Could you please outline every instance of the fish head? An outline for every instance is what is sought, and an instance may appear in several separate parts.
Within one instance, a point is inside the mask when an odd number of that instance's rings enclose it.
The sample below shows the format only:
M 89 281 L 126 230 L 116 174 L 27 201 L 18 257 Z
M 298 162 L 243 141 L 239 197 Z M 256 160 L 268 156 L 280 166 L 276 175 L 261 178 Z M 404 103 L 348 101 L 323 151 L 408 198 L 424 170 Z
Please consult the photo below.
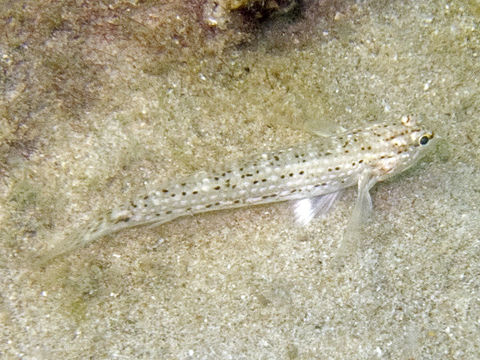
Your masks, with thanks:
M 375 131 L 381 134 L 380 139 L 383 148 L 375 162 L 375 168 L 378 172 L 377 174 L 379 181 L 404 171 L 414 165 L 432 146 L 434 137 L 434 133 L 419 126 L 416 121 L 411 115 L 402 117 L 400 122 L 384 125 Z

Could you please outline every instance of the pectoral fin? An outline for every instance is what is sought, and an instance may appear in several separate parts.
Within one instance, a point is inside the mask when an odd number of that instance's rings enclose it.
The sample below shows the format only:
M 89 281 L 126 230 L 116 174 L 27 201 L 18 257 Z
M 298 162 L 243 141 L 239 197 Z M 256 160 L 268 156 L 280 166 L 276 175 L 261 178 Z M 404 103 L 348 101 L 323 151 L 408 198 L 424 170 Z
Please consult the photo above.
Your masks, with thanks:
M 377 178 L 372 175 L 370 171 L 363 173 L 360 177 L 358 183 L 358 195 L 355 206 L 352 216 L 352 221 L 358 225 L 361 225 L 362 222 L 368 219 L 372 211 L 372 202 L 371 197 L 369 192 L 372 187 L 376 184 Z
M 355 249 L 361 236 L 361 231 L 365 222 L 366 222 L 372 211 L 372 200 L 369 191 L 377 182 L 378 178 L 373 175 L 371 171 L 366 171 L 360 175 L 358 182 L 358 195 L 354 209 L 350 220 L 345 232 L 344 237 L 339 249 L 339 255 L 343 256 L 351 254 Z

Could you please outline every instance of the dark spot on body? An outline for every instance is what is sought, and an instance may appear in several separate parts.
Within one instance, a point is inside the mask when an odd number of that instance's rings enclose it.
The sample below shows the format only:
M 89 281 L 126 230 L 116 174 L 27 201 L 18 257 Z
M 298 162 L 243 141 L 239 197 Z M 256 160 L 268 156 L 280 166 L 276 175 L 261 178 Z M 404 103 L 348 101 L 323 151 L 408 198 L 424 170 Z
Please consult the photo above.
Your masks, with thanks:
M 267 179 L 263 179 L 260 181 L 265 182 L 267 181 Z
M 214 186 L 214 190 L 220 190 L 220 186 L 216 186 L 215 188 Z
M 252 182 L 254 183 L 252 184 L 256 184 L 260 181 L 256 180 Z
M 304 173 L 303 169 L 302 171 L 299 172 L 299 175 L 303 175 Z
M 168 193 L 168 190 L 166 189 L 162 189 L 163 194 L 164 193 Z
M 336 166 L 338 167 L 335 167 L 335 170 L 338 170 L 336 171 L 340 170 L 340 167 Z
M 278 156 L 276 155 L 275 154 L 274 158 L 277 162 L 278 161 L 280 160 Z
M 186 192 L 182 192 L 182 195 L 185 196 L 186 194 Z
M 193 191 L 192 194 L 194 195 L 198 194 L 198 191 Z
M 290 173 L 289 176 L 292 177 L 295 175 L 292 173 Z
M 211 206 L 213 205 L 209 204 L 204 207 L 208 208 L 213 207 Z
M 235 199 L 234 204 L 236 204 L 240 203 L 240 200 L 236 200 Z

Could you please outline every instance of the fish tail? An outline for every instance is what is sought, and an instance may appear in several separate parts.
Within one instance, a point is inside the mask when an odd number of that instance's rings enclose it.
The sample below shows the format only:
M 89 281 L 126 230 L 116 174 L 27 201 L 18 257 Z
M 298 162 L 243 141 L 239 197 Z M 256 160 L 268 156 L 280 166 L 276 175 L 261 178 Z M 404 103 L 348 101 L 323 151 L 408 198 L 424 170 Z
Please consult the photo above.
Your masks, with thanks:
M 107 217 L 100 217 L 93 221 L 86 227 L 79 227 L 67 233 L 59 234 L 50 239 L 45 247 L 35 259 L 35 263 L 40 266 L 42 266 L 50 262 L 59 256 L 63 256 L 75 250 L 85 246 L 98 239 L 104 236 L 119 230 L 114 228 L 114 224 L 109 221 Z

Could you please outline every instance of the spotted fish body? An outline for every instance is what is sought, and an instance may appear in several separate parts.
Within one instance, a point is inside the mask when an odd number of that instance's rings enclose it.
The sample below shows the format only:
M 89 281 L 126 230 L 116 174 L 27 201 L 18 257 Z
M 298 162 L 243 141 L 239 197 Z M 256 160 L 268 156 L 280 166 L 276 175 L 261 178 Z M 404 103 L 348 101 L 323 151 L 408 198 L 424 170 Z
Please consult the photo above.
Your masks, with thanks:
M 297 216 L 301 222 L 308 222 L 317 212 L 330 207 L 341 190 L 357 184 L 359 193 L 356 208 L 357 212 L 367 212 L 371 205 L 369 190 L 375 184 L 410 167 L 418 158 L 433 137 L 433 133 L 421 129 L 410 116 L 406 116 L 396 123 L 379 123 L 363 129 L 357 129 L 327 138 L 319 137 L 308 143 L 295 147 L 264 153 L 245 161 L 241 161 L 209 173 L 200 172 L 181 180 L 168 183 L 156 190 L 134 200 L 120 208 L 113 210 L 87 228 L 83 234 L 81 242 L 85 244 L 100 237 L 123 229 L 141 225 L 159 225 L 179 217 L 211 211 L 290 200 L 298 200 L 296 210 Z

